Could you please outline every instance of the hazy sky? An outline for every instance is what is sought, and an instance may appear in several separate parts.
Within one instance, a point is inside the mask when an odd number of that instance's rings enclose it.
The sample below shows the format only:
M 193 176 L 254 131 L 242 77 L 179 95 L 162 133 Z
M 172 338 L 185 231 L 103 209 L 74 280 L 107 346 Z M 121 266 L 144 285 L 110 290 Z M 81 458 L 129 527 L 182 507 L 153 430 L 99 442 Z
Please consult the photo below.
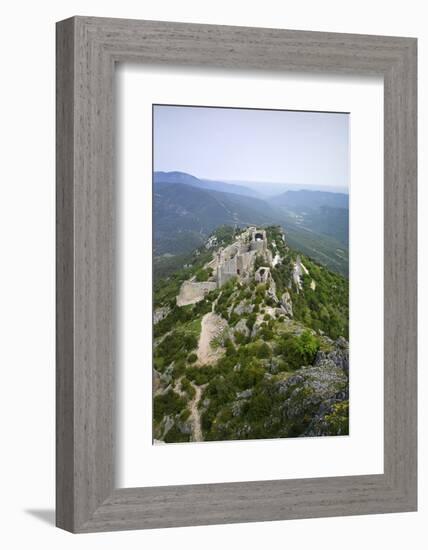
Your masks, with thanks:
M 348 134 L 349 114 L 216 108 L 168 106 L 154 106 L 154 171 L 181 171 L 189 173 L 199 178 L 304 184 L 347 187 L 349 174 Z

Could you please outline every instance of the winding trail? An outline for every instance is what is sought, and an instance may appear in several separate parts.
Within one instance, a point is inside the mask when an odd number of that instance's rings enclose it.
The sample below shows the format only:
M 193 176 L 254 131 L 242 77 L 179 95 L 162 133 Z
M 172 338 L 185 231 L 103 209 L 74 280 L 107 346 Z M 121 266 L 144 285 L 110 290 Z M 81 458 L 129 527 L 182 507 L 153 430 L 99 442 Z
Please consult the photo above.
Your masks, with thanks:
M 220 335 L 223 330 L 227 325 L 226 321 L 214 312 L 215 306 L 219 298 L 212 304 L 212 311 L 204 315 L 201 321 L 201 331 L 198 343 L 197 354 L 198 363 L 201 365 L 209 365 L 215 363 L 225 351 L 220 347 L 214 350 L 211 345 L 212 340 Z M 192 425 L 192 441 L 198 442 L 203 441 L 203 437 L 201 423 L 201 416 L 198 407 L 205 385 L 200 386 L 195 384 L 192 384 L 196 392 L 194 398 L 189 404 L 189 408 L 191 413 Z
M 199 402 L 201 398 L 203 387 L 195 385 L 193 385 L 196 391 L 195 397 L 190 404 L 190 409 L 192 421 L 192 441 L 197 442 L 203 441 L 203 438 L 201 424 L 201 416 L 198 407 Z

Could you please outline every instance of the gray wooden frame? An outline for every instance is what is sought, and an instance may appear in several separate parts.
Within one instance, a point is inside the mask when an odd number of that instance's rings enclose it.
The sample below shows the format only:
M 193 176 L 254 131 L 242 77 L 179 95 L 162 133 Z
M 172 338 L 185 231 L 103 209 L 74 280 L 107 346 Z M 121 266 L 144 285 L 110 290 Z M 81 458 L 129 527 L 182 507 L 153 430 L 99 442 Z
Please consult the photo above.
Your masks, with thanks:
M 410 38 L 343 34 L 80 17 L 73 18 L 57 23 L 57 457 L 57 526 L 73 532 L 83 532 L 258 521 L 376 513 L 414 511 L 417 506 L 416 254 L 416 171 L 417 149 L 416 122 L 416 39 Z M 193 65 L 257 71 L 309 71 L 383 75 L 384 81 L 384 183 L 385 258 L 384 474 L 375 475 L 184 486 L 115 489 L 114 483 L 114 361 L 115 217 L 113 101 L 115 62 L 131 62 L 147 64 Z

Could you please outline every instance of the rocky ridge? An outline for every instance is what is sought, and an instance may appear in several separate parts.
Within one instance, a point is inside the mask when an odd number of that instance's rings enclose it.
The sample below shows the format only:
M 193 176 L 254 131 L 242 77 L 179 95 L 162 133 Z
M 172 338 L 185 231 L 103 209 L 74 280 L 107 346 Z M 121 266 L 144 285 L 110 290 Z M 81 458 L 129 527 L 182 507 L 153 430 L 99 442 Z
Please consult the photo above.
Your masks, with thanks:
M 347 334 L 347 281 L 290 249 L 281 228 L 249 228 L 233 231 L 232 238 L 226 243 L 214 233 L 195 257 L 195 265 L 191 266 L 188 278 L 183 279 L 175 297 L 160 302 L 155 310 L 155 334 L 154 369 L 156 381 L 154 404 L 154 438 L 165 442 L 335 435 L 348 434 L 349 364 Z M 203 290 L 186 299 L 190 284 Z

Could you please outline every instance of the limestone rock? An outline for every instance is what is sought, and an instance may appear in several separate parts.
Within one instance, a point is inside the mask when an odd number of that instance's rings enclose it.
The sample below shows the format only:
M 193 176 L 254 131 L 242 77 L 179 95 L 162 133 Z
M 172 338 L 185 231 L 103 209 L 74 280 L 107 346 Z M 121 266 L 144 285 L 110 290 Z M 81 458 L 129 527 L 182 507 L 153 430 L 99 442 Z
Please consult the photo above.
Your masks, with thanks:
M 339 337 L 334 343 L 334 349 L 328 352 L 318 351 L 315 359 L 314 366 L 326 366 L 333 365 L 343 370 L 347 375 L 349 372 L 349 344 L 343 337 Z
M 291 297 L 289 292 L 287 291 L 286 291 L 282 294 L 280 302 L 281 307 L 285 314 L 291 318 L 293 317 L 293 310 Z
M 348 379 L 342 368 L 336 366 L 330 363 L 320 366 L 303 367 L 296 372 L 296 374 L 283 381 L 278 382 L 277 387 L 278 392 L 285 397 L 281 408 L 284 420 L 291 420 L 300 418 L 306 416 L 312 416 L 319 411 L 322 406 L 329 407 L 336 402 L 347 399 L 348 383 Z
M 247 399 L 251 397 L 253 393 L 253 390 L 250 388 L 238 393 L 237 394 L 237 399 Z
M 246 323 L 246 319 L 240 319 L 234 328 L 234 335 L 238 332 L 242 334 L 246 337 L 250 336 L 250 331 Z
M 238 315 L 249 314 L 253 311 L 255 305 L 245 301 L 241 301 L 238 305 L 236 305 L 233 311 Z
M 153 313 L 153 324 L 155 325 L 166 317 L 170 312 L 170 308 L 169 306 L 166 306 L 155 309 Z
M 189 435 L 192 433 L 192 423 L 190 422 L 182 422 L 184 421 L 177 420 L 175 423 L 176 426 L 179 431 L 184 434 Z

